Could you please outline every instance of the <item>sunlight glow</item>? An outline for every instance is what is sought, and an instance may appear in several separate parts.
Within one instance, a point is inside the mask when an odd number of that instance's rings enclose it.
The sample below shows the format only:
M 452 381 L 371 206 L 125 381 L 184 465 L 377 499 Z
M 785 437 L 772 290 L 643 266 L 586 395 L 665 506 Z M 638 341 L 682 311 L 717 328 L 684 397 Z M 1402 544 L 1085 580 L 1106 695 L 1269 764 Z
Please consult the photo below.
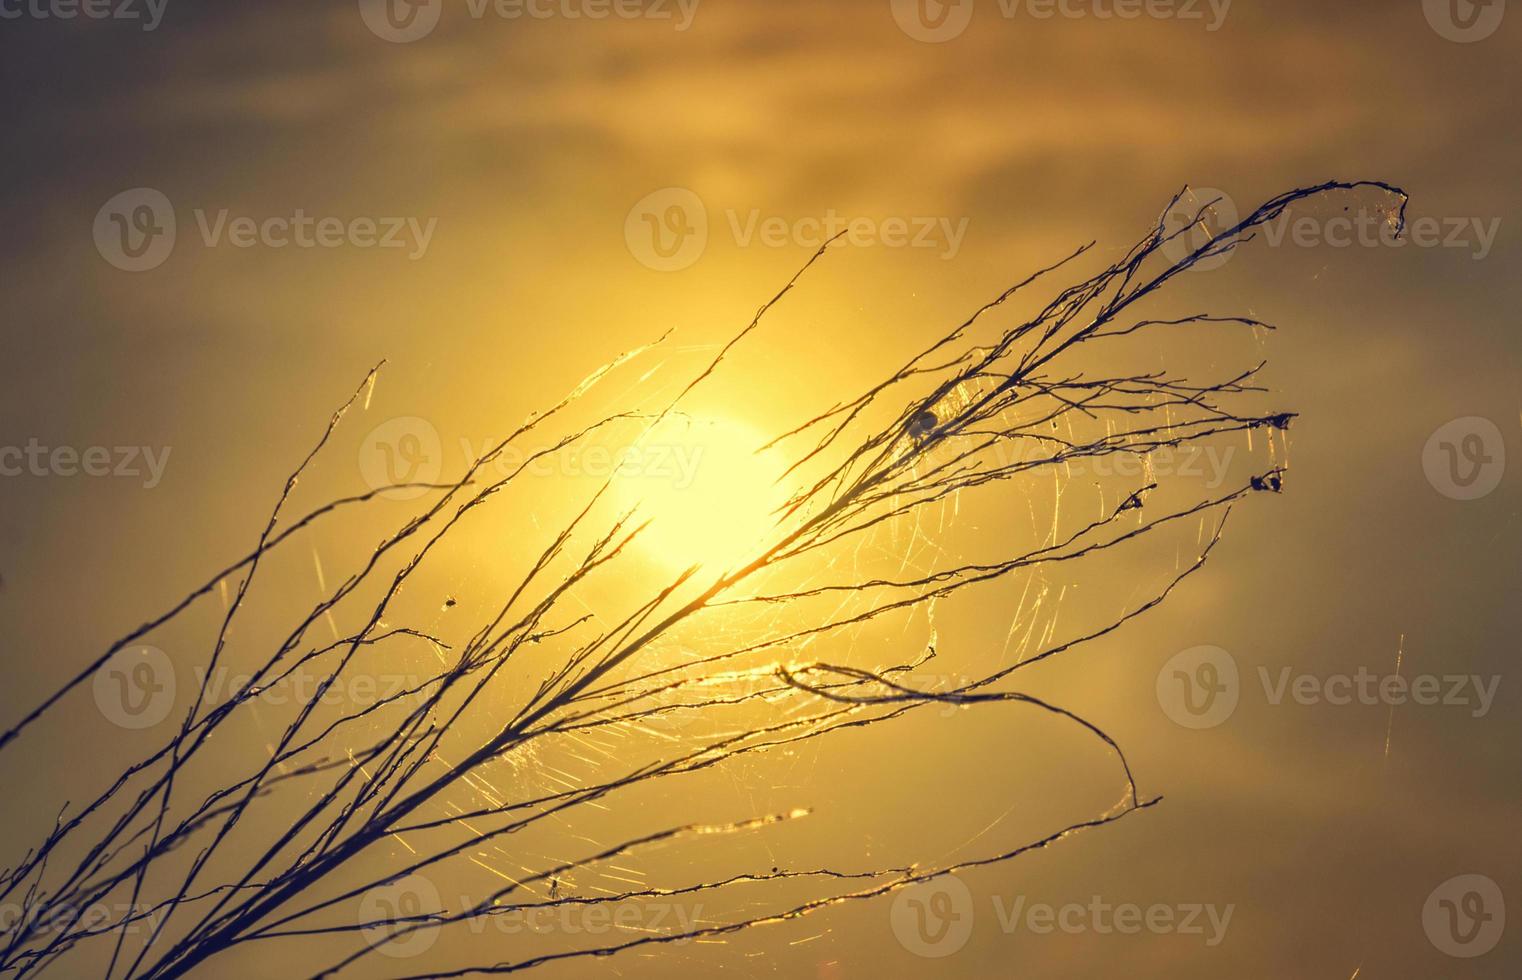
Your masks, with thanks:
M 626 506 L 639 505 L 639 519 L 652 521 L 641 537 L 645 550 L 675 569 L 696 564 L 725 569 L 750 559 L 774 522 L 773 511 L 785 498 L 775 482 L 783 470 L 774 453 L 757 453 L 765 441 L 757 429 L 731 419 L 706 419 L 679 422 L 650 437 L 640 454 L 641 465 L 620 474 L 618 490 Z

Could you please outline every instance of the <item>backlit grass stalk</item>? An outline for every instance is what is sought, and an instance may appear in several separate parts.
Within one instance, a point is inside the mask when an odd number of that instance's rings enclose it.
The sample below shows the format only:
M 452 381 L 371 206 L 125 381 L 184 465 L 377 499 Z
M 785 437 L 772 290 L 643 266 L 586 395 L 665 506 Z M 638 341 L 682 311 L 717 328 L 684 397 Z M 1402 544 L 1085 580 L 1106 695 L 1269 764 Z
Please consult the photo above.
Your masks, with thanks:
M 500 467 L 507 450 L 548 425 L 636 351 L 597 371 L 558 404 L 530 419 L 453 481 L 427 488 L 433 497 L 288 630 L 247 683 L 218 700 L 208 687 L 269 554 L 320 520 L 371 503 L 382 490 L 338 499 L 302 516 L 287 513 L 294 487 L 374 380 L 372 371 L 289 477 L 252 551 L 115 644 L 0 736 L 0 750 L 23 751 L 26 736 L 115 655 L 175 620 L 226 579 L 236 583 L 205 657 L 207 669 L 189 711 L 155 753 L 123 765 L 120 777 L 86 804 L 66 807 L 54 829 L 0 875 L 0 901 L 20 904 L 24 915 L 0 934 L 0 975 L 72 975 L 77 958 L 110 950 L 108 977 L 163 980 L 190 975 L 227 950 L 330 935 L 334 952 L 313 974 L 336 975 L 374 951 L 366 936 L 381 927 L 393 938 L 516 910 L 698 895 L 764 882 L 815 882 L 819 895 L 716 923 L 421 976 L 511 973 L 561 959 L 727 934 L 878 896 L 962 868 L 994 864 L 1150 807 L 1117 743 L 1076 712 L 1006 686 L 1016 672 L 1105 636 L 1162 602 L 1209 558 L 1233 503 L 1283 484 L 1278 469 L 1177 505 L 1153 506 L 1156 484 L 1138 480 L 1128 495 L 1079 527 L 1016 553 L 890 577 L 865 577 L 827 556 L 969 494 L 1060 474 L 1068 465 L 1289 427 L 1293 413 L 1239 410 L 1262 365 L 1203 382 L 1154 371 L 1095 375 L 1092 346 L 1147 332 L 1268 327 L 1250 316 L 1144 316 L 1142 306 L 1193 265 L 1233 250 L 1299 200 L 1372 186 L 1405 199 L 1399 189 L 1377 182 L 1330 182 L 1279 196 L 1192 250 L 1162 220 L 1114 264 L 1062 288 L 1033 316 L 973 340 L 1009 299 L 1068 268 L 1091 244 L 1003 292 L 870 389 L 778 436 L 772 447 L 792 453 L 787 495 L 765 543 L 728 569 L 686 568 L 610 624 L 576 611 L 567 598 L 587 582 L 619 575 L 646 526 L 637 512 L 608 517 L 608 483 L 593 492 L 465 644 L 455 649 L 423 630 L 388 625 L 398 595 L 424 561 L 538 460 L 573 450 L 616 424 L 652 430 L 681 408 L 829 249 L 828 244 L 658 413 L 614 415 L 566 434 L 513 467 Z M 629 789 L 946 704 L 1036 708 L 1103 742 L 1119 763 L 1120 805 L 1025 844 L 945 867 L 744 870 L 693 885 L 561 897 L 558 884 L 574 873 L 695 835 L 755 833 L 802 810 L 717 826 L 690 824 L 611 843 L 506 882 L 474 906 L 331 926 L 323 914 L 355 907 L 368 889 L 459 860 L 547 818 L 574 827 L 578 812 Z M 935 692 L 909 682 L 931 653 L 868 669 L 804 659 L 811 642 L 1026 571 L 1054 574 L 1166 528 L 1208 521 L 1203 547 L 1159 588 L 1124 611 L 987 675 Z M 765 723 L 670 739 L 657 760 L 601 773 L 585 785 L 487 802 L 471 791 L 478 776 L 552 738 L 624 732 L 670 717 L 728 710 L 739 704 L 765 708 Z M 321 672 L 317 696 L 297 711 L 260 765 L 227 772 L 219 790 L 194 796 L 177 783 L 194 759 L 220 760 L 214 736 L 270 687 L 307 668 Z M 321 696 L 394 642 L 428 641 L 444 654 L 435 674 L 362 708 L 319 719 Z M 812 609 L 799 623 L 778 614 L 724 649 L 672 665 L 649 652 L 701 616 Z M 448 733 L 482 728 L 484 696 L 529 649 L 558 651 L 537 689 L 507 692 L 516 707 L 464 754 L 446 762 L 438 749 Z M 418 850 L 380 875 L 354 875 L 382 841 L 400 838 Z M 339 609 L 354 617 L 363 625 L 331 643 L 314 642 L 312 628 Z M 111 899 L 135 910 L 101 923 L 83 911 Z M 295 818 L 260 821 L 261 809 L 279 797 Z M 464 794 L 480 802 L 467 812 L 443 804 Z M 379 736 L 354 734 L 385 712 Z

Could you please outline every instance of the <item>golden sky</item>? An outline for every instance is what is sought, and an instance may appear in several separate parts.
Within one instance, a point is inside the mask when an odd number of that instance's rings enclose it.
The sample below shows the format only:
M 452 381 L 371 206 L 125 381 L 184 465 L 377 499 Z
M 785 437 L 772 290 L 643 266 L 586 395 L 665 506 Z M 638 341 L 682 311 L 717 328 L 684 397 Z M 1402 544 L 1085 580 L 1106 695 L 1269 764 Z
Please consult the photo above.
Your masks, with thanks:
M 1290 436 L 1288 492 L 1242 505 L 1211 565 L 1158 611 L 1031 682 L 1107 728 L 1161 806 L 1024 859 L 963 876 L 977 925 L 962 949 L 926 958 L 901 939 L 891 898 L 718 942 L 549 970 L 555 976 L 863 978 L 1146 977 L 1487 978 L 1517 975 L 1518 938 L 1473 961 L 1446 956 L 1424 930 L 1424 902 L 1455 875 L 1484 874 L 1522 899 L 1522 708 L 1510 669 L 1518 655 L 1519 462 L 1480 500 L 1453 500 L 1422 465 L 1434 433 L 1455 419 L 1490 419 L 1505 450 L 1522 454 L 1518 423 L 1521 11 L 1476 39 L 1439 2 L 1280 0 L 904 3 L 887 0 L 670 0 L 636 17 L 587 17 L 594 0 L 530 3 L 543 17 L 451 0 L 423 37 L 387 40 L 373 4 L 276 2 L 217 6 L 168 0 L 158 23 L 24 16 L 3 25 L 5 285 L 0 291 L 0 446 L 149 447 L 163 466 L 138 478 L 0 477 L 0 616 L 13 669 L 0 691 L 0 718 L 13 719 L 109 642 L 252 545 L 284 478 L 371 365 L 386 359 L 370 408 L 353 422 L 306 502 L 359 488 L 365 432 L 391 418 L 423 418 L 438 436 L 446 473 L 618 354 L 674 331 L 659 351 L 611 383 L 607 401 L 648 408 L 705 363 L 803 263 L 831 220 L 864 222 L 732 357 L 699 409 L 745 431 L 775 432 L 857 394 L 1010 284 L 1091 240 L 1113 262 L 1186 184 L 1245 213 L 1278 192 L 1327 180 L 1385 179 L 1410 192 L 1410 237 L 1398 245 L 1377 230 L 1386 195 L 1361 191 L 1308 204 L 1304 234 L 1273 228 L 1217 269 L 1184 276 L 1176 301 L 1270 321 L 1280 330 L 1212 351 L 1173 345 L 1155 361 L 1244 368 L 1265 357 L 1275 403 L 1303 414 Z M 716 821 L 807 805 L 817 816 L 732 854 L 827 856 L 845 865 L 938 861 L 993 840 L 1013 844 L 1115 801 L 1103 758 L 1032 721 L 997 714 L 939 715 L 691 783 L 692 806 Z M 56 764 L 103 775 L 96 747 L 121 738 L 84 695 L 21 764 L 0 756 L 9 841 L 51 826 Z M 1493 704 L 1273 704 L 1279 678 L 1394 674 L 1479 678 Z M 1001 928 L 1000 910 L 1040 903 L 1232 908 L 1221 942 L 1177 931 Z M 1241 704 L 1227 722 L 1198 731 L 1173 722 L 1155 690 L 1171 657 L 1204 645 L 1229 651 L 1242 676 Z M 946 614 L 940 643 L 973 665 L 997 665 L 1022 614 L 1018 593 L 996 589 Z M 143 201 L 166 201 L 176 221 L 173 249 L 141 272 L 114 246 L 107 205 L 125 192 L 129 223 Z M 484 602 L 505 577 L 503 537 L 480 538 L 439 573 L 439 588 Z M 1053 601 L 1091 610 L 1150 589 L 1180 558 L 1167 551 Z M 285 598 L 315 599 L 312 558 L 364 539 L 352 529 L 298 550 Z M 980 541 L 1022 527 L 1021 500 L 959 532 Z M 1261 441 L 1217 463 L 1239 481 L 1267 456 Z M 655 798 L 607 818 L 621 830 L 672 803 Z M 241 956 L 215 977 L 268 976 L 258 956 Z M 370 962 L 356 976 L 391 976 L 418 963 Z M 872 641 L 925 643 L 925 622 Z M 1336 220 L 1374 216 L 1339 243 Z M 314 245 L 292 245 L 305 215 Z M 1088 762 L 1096 785 L 1068 782 Z

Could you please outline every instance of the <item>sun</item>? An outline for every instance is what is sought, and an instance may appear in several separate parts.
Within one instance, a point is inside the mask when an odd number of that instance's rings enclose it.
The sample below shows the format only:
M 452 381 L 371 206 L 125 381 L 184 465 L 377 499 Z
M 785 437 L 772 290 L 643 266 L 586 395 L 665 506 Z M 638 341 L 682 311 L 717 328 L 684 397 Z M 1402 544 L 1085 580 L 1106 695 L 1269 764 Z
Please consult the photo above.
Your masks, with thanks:
M 777 521 L 774 512 L 786 497 L 777 483 L 784 469 L 773 451 L 759 451 L 766 441 L 758 430 L 732 418 L 678 420 L 663 426 L 637 447 L 617 477 L 617 489 L 625 507 L 638 507 L 638 519 L 651 521 L 639 538 L 647 552 L 676 569 L 696 564 L 725 570 L 755 557 Z

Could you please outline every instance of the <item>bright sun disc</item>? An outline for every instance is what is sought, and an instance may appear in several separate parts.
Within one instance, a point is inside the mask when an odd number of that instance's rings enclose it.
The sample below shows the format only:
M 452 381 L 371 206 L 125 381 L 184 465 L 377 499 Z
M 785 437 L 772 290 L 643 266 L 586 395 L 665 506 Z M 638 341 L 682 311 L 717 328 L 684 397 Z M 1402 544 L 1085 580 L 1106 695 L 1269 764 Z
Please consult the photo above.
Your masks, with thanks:
M 619 490 L 627 506 L 638 505 L 639 519 L 652 522 L 640 537 L 647 550 L 677 568 L 700 564 L 728 567 L 750 559 L 776 520 L 773 512 L 784 498 L 775 483 L 781 472 L 772 453 L 757 453 L 765 441 L 757 431 L 741 423 L 721 419 L 672 424 L 640 446 L 639 463 L 620 475 Z

